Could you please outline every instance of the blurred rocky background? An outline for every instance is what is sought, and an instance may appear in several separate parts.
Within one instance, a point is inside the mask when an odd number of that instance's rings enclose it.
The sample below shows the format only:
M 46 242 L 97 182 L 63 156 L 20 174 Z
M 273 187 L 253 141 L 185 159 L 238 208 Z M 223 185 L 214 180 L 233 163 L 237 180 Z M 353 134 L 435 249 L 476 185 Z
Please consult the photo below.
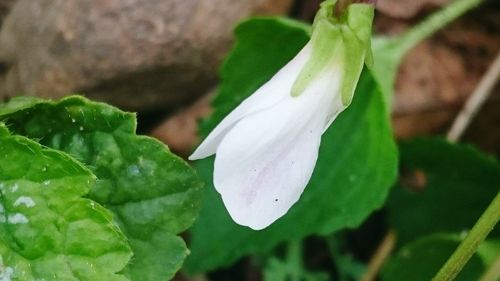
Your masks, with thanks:
M 57 98 L 72 92 L 83 93 L 91 98 L 105 101 L 130 110 L 143 111 L 173 109 L 194 99 L 215 84 L 219 64 L 230 46 L 233 26 L 242 19 L 255 14 L 284 14 L 290 9 L 291 1 L 255 0 L 236 1 L 232 0 L 79 0 L 8 0 L 1 3 L 3 20 L 0 36 L 0 59 L 3 64 L 4 71 L 0 87 L 0 96 L 7 97 L 22 94 Z
M 312 19 L 320 1 L 316 0 L 42 0 L 0 0 L 0 98 L 5 99 L 18 95 L 34 95 L 46 98 L 58 98 L 69 93 L 81 93 L 93 99 L 109 102 L 122 108 L 139 112 L 141 130 L 165 141 L 176 152 L 186 156 L 196 143 L 197 120 L 210 113 L 210 96 L 217 84 L 217 71 L 224 56 L 231 46 L 232 30 L 236 23 L 250 15 L 288 15 L 308 22 Z M 500 50 L 500 6 L 497 0 L 488 0 L 478 9 L 466 15 L 411 51 L 400 70 L 393 109 L 393 117 L 397 138 L 407 138 L 417 135 L 445 133 L 458 112 Z M 378 0 L 375 33 L 396 34 L 402 32 L 449 1 L 445 0 Z M 500 131 L 497 124 L 500 120 L 500 92 L 498 86 L 467 132 L 466 139 L 493 153 L 500 154 Z

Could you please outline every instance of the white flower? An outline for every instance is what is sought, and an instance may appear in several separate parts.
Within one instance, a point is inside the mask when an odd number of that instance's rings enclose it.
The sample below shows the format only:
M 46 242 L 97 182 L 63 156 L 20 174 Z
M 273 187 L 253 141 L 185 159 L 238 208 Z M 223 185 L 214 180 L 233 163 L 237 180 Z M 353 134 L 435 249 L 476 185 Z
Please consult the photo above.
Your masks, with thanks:
M 308 66 L 314 57 L 315 37 L 314 32 L 311 41 L 285 66 L 271 79 L 245 100 L 214 129 L 189 158 L 193 160 L 204 158 L 216 153 L 214 169 L 214 186 L 221 195 L 228 212 L 235 222 L 256 230 L 263 229 L 285 214 L 299 198 L 311 177 L 317 159 L 322 135 L 331 123 L 347 105 L 342 98 L 343 85 L 346 64 L 335 54 L 322 57 L 320 69 Z M 297 82 L 306 75 L 304 82 L 298 95 L 291 94 Z M 307 69 L 315 71 L 313 77 L 308 76 Z M 361 61 L 361 69 L 364 55 L 356 61 Z M 356 81 L 359 77 L 360 69 L 357 74 Z M 337 52 L 343 51 L 337 48 Z

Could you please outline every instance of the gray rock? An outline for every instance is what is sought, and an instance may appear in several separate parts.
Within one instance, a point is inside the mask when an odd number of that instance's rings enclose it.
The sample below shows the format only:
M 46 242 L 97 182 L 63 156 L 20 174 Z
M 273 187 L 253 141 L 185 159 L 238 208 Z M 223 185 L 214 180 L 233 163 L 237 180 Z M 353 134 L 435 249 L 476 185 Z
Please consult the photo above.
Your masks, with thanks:
M 6 17 L 0 33 L 0 61 L 5 63 L 7 68 L 0 81 L 0 98 L 18 95 L 33 95 L 49 98 L 58 98 L 73 92 L 81 93 L 91 98 L 108 102 L 132 110 L 149 110 L 172 107 L 190 100 L 204 93 L 216 80 L 218 66 L 230 45 L 233 26 L 243 18 L 255 13 L 284 13 L 290 6 L 291 0 L 117 0 L 18 0 Z

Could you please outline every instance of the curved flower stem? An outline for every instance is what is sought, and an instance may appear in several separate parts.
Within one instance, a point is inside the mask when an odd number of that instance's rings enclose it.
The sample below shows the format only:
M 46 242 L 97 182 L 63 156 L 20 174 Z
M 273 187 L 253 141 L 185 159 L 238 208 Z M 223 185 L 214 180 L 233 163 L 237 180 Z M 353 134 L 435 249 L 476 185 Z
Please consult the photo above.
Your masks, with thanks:
M 373 55 L 376 62 L 373 67 L 373 73 L 379 82 L 387 104 L 390 106 L 392 101 L 394 91 L 394 87 L 397 71 L 404 57 L 413 47 L 465 13 L 485 0 L 455 0 L 429 16 L 415 26 L 399 35 L 391 37 L 375 37 L 372 41 Z
M 484 0 L 455 0 L 437 12 L 428 17 L 422 22 L 397 38 L 401 47 L 400 51 L 404 54 L 405 53 L 423 40 L 436 32 L 463 14 L 481 3 Z
M 476 251 L 479 245 L 488 235 L 500 219 L 500 192 L 499 192 L 465 238 L 448 260 L 431 281 L 450 281 L 455 278 L 470 258 Z

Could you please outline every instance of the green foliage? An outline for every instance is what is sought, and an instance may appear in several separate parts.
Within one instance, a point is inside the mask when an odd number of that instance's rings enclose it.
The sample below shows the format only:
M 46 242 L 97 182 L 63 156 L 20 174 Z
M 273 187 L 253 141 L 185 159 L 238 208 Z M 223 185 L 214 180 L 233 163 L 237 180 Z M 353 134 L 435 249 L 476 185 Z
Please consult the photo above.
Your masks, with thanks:
M 337 279 L 335 279 L 339 281 L 356 280 L 361 280 L 362 276 L 366 270 L 366 265 L 359 261 L 353 256 L 352 252 L 347 252 L 345 248 L 348 242 L 344 234 L 341 232 L 325 237 L 325 239 L 328 245 L 329 252 L 335 266 L 337 273 Z
M 187 270 L 191 272 L 201 272 L 230 264 L 245 254 L 268 251 L 280 242 L 299 239 L 311 234 L 326 234 L 348 227 L 356 227 L 374 210 L 381 207 L 396 176 L 397 154 L 390 127 L 388 115 L 381 93 L 369 72 L 365 71 L 362 75 L 352 104 L 335 122 L 323 136 L 322 143 L 316 168 L 311 180 L 300 200 L 285 216 L 263 231 L 256 232 L 235 224 L 230 218 L 213 186 L 207 186 L 201 215 L 192 230 L 192 254 L 187 261 Z M 219 94 L 214 101 L 215 112 L 203 125 L 202 134 L 206 134 L 226 115 L 245 98 L 265 82 L 298 52 L 308 40 L 307 29 L 297 23 L 274 19 L 254 19 L 241 24 L 236 30 L 237 43 L 224 65 L 222 72 L 222 83 Z M 213 159 L 205 159 L 196 164 L 201 177 L 208 183 L 212 183 Z
M 198 212 L 202 185 L 195 173 L 183 160 L 173 154 L 161 143 L 149 137 L 135 135 L 136 122 L 135 116 L 105 104 L 92 102 L 80 97 L 69 97 L 56 102 L 24 98 L 14 99 L 0 109 L 0 116 L 13 132 L 39 140 L 42 144 L 68 153 L 86 165 L 98 178 L 88 196 L 111 210 L 115 215 L 115 220 L 128 238 L 134 254 L 133 262 L 128 265 L 124 272 L 132 280 L 149 281 L 168 280 L 179 269 L 188 252 L 183 240 L 176 235 L 187 229 L 193 222 Z
M 91 102 L 81 97 L 69 97 L 56 102 L 30 98 L 17 98 L 0 107 L 0 168 L 0 280 L 63 280 L 158 281 L 170 279 L 181 266 L 189 251 L 179 234 L 191 226 L 201 206 L 202 185 L 192 168 L 154 139 L 136 135 L 136 116 L 104 104 Z M 235 224 L 230 218 L 213 186 L 206 188 L 202 214 L 192 231 L 192 254 L 185 270 L 191 272 L 202 272 L 228 265 L 247 254 L 268 252 L 283 241 L 293 241 L 286 259 L 271 257 L 264 268 L 264 280 L 269 281 L 291 280 L 328 281 L 328 274 L 306 270 L 301 259 L 300 239 L 312 234 L 327 235 L 342 229 L 356 227 L 374 210 L 382 206 L 397 175 L 397 151 L 392 136 L 388 111 L 398 67 L 407 50 L 482 0 L 458 0 L 403 35 L 393 38 L 378 38 L 373 42 L 375 63 L 369 71 L 365 69 L 360 79 L 351 105 L 324 134 L 316 169 L 302 198 L 286 215 L 264 231 L 257 232 Z M 462 241 L 458 234 L 469 230 L 500 188 L 500 164 L 469 147 L 449 144 L 441 140 L 417 140 L 401 143 L 403 180 L 392 192 L 387 209 L 390 224 L 397 232 L 401 248 L 383 270 L 382 281 L 430 280 Z M 289 61 L 309 40 L 310 26 L 295 21 L 275 18 L 261 18 L 246 21 L 236 29 L 237 44 L 223 66 L 221 90 L 213 102 L 215 113 L 203 122 L 201 132 L 205 136 L 233 109 Z M 498 257 L 500 228 L 490 234 L 491 240 L 484 242 L 458 277 L 459 281 L 477 280 L 488 266 Z M 358 279 L 365 267 L 339 248 L 334 240 L 328 241 L 340 280 Z M 197 167 L 206 184 L 212 182 L 213 158 L 197 162 Z M 368 38 L 371 19 L 358 23 L 356 30 L 365 30 L 355 39 Z M 359 48 L 346 49 L 342 59 L 350 59 Z M 346 71 L 357 76 L 361 67 L 359 63 Z M 420 179 L 412 186 L 408 181 L 407 173 Z
M 329 279 L 328 275 L 324 273 L 313 273 L 305 271 L 302 271 L 303 269 L 294 265 L 288 264 L 287 263 L 275 258 L 271 258 L 267 266 L 264 270 L 264 280 L 267 281 L 324 281 L 328 281 Z
M 420 139 L 400 144 L 402 169 L 409 175 L 403 175 L 403 178 L 413 176 L 416 171 L 424 182 L 424 186 L 418 186 L 419 191 L 412 191 L 409 187 L 400 184 L 392 191 L 387 204 L 390 225 L 395 228 L 398 236 L 398 241 L 403 244 L 420 237 L 434 233 L 443 232 L 458 233 L 471 228 L 496 195 L 500 187 L 500 166 L 498 162 L 467 146 L 452 144 L 440 139 Z M 491 236 L 498 237 L 500 233 L 500 229 L 498 228 L 492 232 Z
M 458 236 L 437 234 L 418 239 L 402 248 L 393 258 L 389 260 L 382 273 L 382 281 L 412 281 L 431 280 L 448 258 L 458 246 L 462 240 Z M 493 243 L 486 242 L 480 248 L 479 252 L 472 257 L 457 277 L 456 281 L 477 281 L 486 268 L 486 266 L 489 261 L 482 253 L 492 251 L 499 251 L 498 246 Z
M 81 197 L 88 193 L 96 177 L 87 169 L 64 153 L 43 147 L 37 143 L 21 136 L 10 136 L 5 127 L 0 126 L 0 274 L 1 280 L 31 281 L 36 280 L 89 280 L 127 281 L 126 277 L 119 273 L 127 264 L 132 255 L 125 236 L 113 222 L 111 213 L 94 201 Z
M 264 281 L 328 281 L 329 279 L 328 274 L 323 272 L 310 272 L 304 268 L 302 261 L 302 251 L 300 242 L 290 242 L 286 260 L 281 260 L 274 257 L 270 258 L 264 270 Z

